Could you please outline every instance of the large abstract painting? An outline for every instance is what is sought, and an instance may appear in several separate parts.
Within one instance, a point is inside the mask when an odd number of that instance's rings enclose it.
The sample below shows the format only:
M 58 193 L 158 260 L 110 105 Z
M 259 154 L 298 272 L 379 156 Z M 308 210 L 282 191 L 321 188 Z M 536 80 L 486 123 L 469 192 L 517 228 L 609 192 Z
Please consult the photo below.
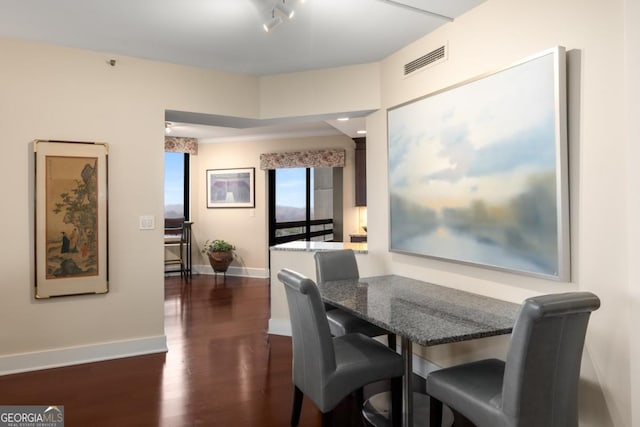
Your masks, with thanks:
M 93 293 L 104 293 L 108 291 L 107 239 L 107 144 L 40 141 L 34 141 L 36 168 L 36 298 Z
M 570 280 L 566 117 L 565 50 L 558 46 L 494 73 L 476 78 L 388 110 L 389 189 L 390 193 L 390 251 L 421 255 L 559 280 Z

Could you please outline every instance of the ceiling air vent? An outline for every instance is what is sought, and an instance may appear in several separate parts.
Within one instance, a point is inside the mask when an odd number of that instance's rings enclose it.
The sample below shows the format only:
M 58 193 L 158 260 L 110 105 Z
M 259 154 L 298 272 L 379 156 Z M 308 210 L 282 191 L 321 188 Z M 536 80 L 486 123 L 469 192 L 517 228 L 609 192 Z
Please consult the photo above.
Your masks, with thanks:
M 444 45 L 426 54 L 421 57 L 410 62 L 404 65 L 404 75 L 407 76 L 429 65 L 433 65 L 435 63 L 440 62 L 446 58 L 446 46 Z

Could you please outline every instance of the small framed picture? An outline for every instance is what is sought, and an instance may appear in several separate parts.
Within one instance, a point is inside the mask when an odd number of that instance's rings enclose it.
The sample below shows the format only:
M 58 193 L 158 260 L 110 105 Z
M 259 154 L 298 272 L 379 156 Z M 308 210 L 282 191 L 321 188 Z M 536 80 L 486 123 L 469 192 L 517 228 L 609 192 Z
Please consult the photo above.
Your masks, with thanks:
M 255 183 L 254 177 L 255 173 L 255 168 L 242 168 L 238 169 L 212 169 L 206 171 L 207 185 L 207 208 L 251 208 L 255 207 L 254 191 Z
M 94 143 L 34 140 L 35 165 L 35 298 L 40 299 L 58 296 L 107 293 L 108 289 L 107 161 L 108 157 L 108 146 L 104 143 Z

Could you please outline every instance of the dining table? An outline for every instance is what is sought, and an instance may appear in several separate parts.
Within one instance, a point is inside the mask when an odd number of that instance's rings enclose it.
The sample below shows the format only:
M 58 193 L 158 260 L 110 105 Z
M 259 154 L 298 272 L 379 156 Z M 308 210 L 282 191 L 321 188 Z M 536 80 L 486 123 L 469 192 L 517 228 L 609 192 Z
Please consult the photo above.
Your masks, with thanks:
M 428 415 L 414 419 L 413 364 L 413 345 L 430 346 L 458 342 L 511 333 L 520 307 L 518 304 L 398 275 L 383 275 L 349 280 L 341 280 L 318 283 L 320 293 L 324 301 L 353 314 L 400 337 L 405 374 L 403 380 L 403 426 L 428 425 Z M 389 423 L 383 415 L 389 408 L 380 407 L 380 396 L 373 396 L 365 405 L 364 412 L 369 415 L 366 419 L 376 425 Z M 419 405 L 424 405 L 428 398 L 423 393 Z

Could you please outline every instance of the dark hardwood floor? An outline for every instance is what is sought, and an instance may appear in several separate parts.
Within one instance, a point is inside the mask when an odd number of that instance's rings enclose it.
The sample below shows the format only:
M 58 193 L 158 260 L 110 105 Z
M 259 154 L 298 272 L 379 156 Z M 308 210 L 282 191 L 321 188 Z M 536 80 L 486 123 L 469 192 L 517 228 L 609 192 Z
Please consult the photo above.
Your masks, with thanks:
M 242 278 L 203 275 L 194 276 L 190 284 L 182 283 L 179 277 L 168 277 L 165 282 L 165 326 L 169 353 L 143 356 L 5 376 L 0 376 L 0 405 L 64 405 L 66 427 L 100 426 L 266 426 L 289 426 L 292 391 L 291 380 L 291 341 L 289 337 L 271 336 L 266 333 L 269 316 L 269 286 L 267 280 Z M 351 399 L 346 399 L 335 411 L 334 426 L 360 426 L 361 422 Z M 319 411 L 305 398 L 300 425 L 314 427 L 321 425 Z

